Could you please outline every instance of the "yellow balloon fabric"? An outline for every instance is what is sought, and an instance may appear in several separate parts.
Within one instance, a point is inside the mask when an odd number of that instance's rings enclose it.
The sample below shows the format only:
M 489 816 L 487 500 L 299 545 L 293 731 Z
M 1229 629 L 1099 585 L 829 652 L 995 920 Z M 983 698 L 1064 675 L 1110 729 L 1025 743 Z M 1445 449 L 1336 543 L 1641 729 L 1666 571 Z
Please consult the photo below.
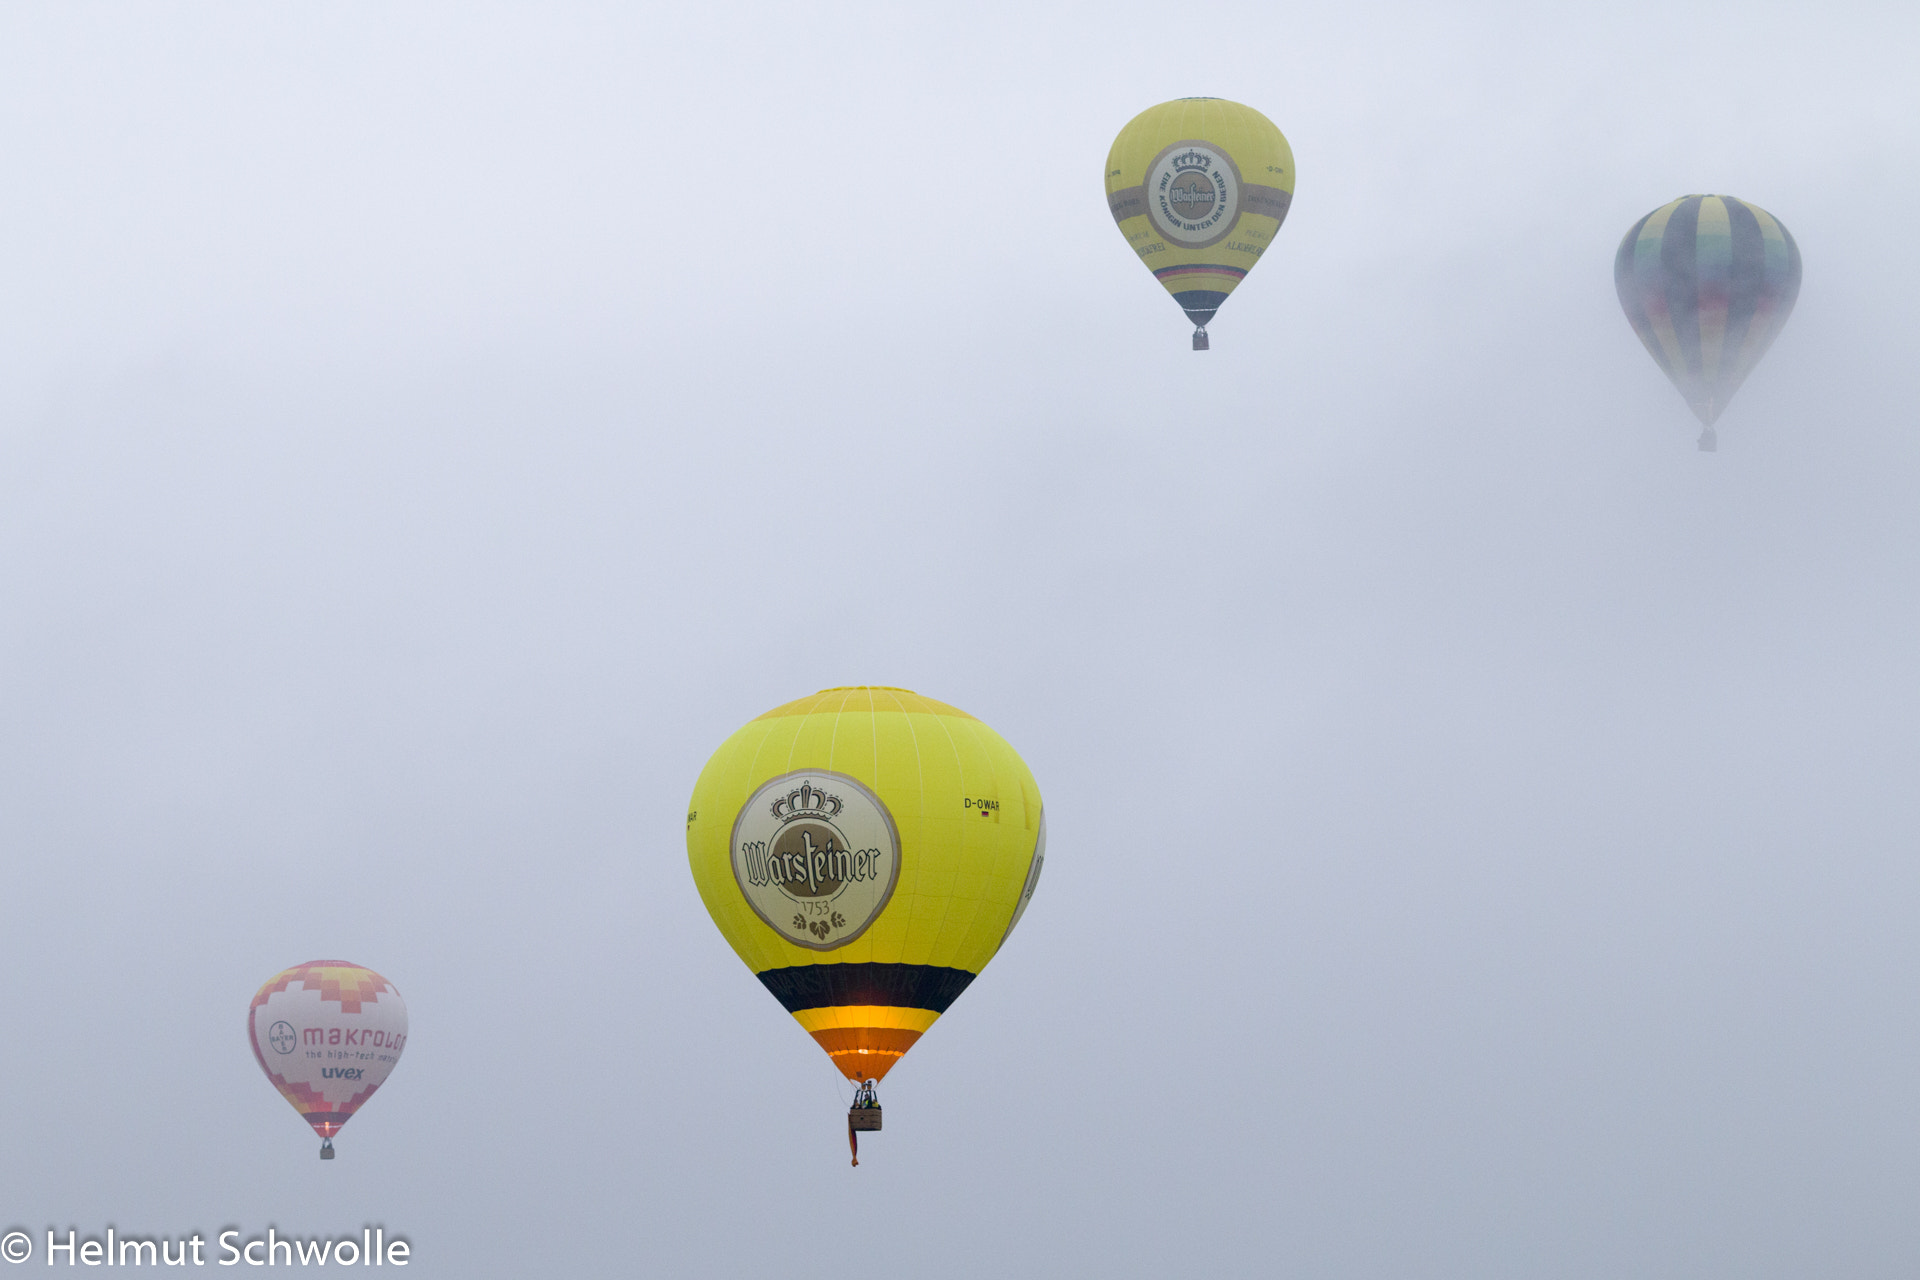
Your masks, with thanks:
M 959 709 L 899 688 L 857 687 L 826 690 L 769 711 L 734 733 L 712 756 L 696 784 L 687 818 L 688 853 L 696 885 L 717 926 L 739 956 L 852 1080 L 879 1079 L 924 1033 L 996 953 L 1025 909 L 1044 861 L 1044 819 L 1038 786 L 1022 760 L 991 728 Z
M 1218 98 L 1185 98 L 1161 104 L 1139 114 L 1120 131 L 1107 158 L 1105 184 L 1111 212 L 1129 244 L 1195 324 L 1194 349 L 1207 349 L 1206 324 L 1266 251 L 1290 208 L 1295 181 L 1294 160 L 1286 139 L 1274 124 L 1253 108 Z

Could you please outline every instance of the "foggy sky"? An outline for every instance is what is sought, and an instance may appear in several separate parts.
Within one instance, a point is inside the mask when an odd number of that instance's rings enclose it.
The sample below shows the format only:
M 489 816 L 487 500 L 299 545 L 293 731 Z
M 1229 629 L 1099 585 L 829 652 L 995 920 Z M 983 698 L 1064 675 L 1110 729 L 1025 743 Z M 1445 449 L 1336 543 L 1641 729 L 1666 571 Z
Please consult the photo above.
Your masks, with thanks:
M 420 1276 L 1288 1276 L 1393 1280 L 1907 1278 L 1920 1260 L 1916 597 L 1917 15 L 1891 4 L 1661 5 L 820 6 L 11 4 L 0 19 L 0 1231 L 403 1233 Z M 902 685 L 969 710 L 1022 752 L 1046 798 L 1050 857 L 1031 909 L 996 961 L 882 1086 L 889 1125 L 848 1169 L 837 1072 L 724 945 L 695 894 L 683 846 L 684 804 L 705 758 L 741 723 L 786 699 L 847 682 Z M 1113 134 L 1140 109 L 1189 93 L 1246 101 L 1287 133 L 1300 175 L 1285 228 L 1193 354 L 1185 320 L 1112 228 L 1098 175 Z M 1725 415 L 1716 455 L 1618 312 L 1610 263 L 1632 221 L 1678 195 L 1716 190 L 1761 205 L 1791 228 L 1806 262 L 1796 313 Z M 246 1001 L 278 969 L 324 956 L 377 968 L 409 1002 L 408 1052 L 327 1163 L 245 1046 Z

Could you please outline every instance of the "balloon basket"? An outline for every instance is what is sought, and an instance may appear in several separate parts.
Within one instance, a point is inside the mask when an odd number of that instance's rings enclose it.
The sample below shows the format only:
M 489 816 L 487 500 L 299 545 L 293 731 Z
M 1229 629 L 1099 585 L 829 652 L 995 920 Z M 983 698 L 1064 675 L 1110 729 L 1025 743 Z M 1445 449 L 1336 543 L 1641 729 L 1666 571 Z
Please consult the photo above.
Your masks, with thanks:
M 868 1080 L 858 1083 L 848 1114 L 848 1140 L 854 1168 L 858 1166 L 858 1134 L 862 1132 L 878 1132 L 881 1128 L 881 1109 L 874 1090 L 875 1080 Z
M 1210 349 L 1209 338 L 1205 326 L 1197 326 L 1192 336 L 1192 349 L 1196 351 L 1205 351 Z
M 869 1080 L 859 1084 L 849 1111 L 849 1129 L 856 1132 L 876 1132 L 882 1129 L 882 1109 L 876 1097 L 875 1081 Z
M 320 1153 L 321 1160 L 331 1160 L 335 1158 L 335 1151 L 330 1139 L 323 1139 L 323 1144 Z
M 1705 452 L 1717 452 L 1717 436 L 1713 430 L 1709 429 L 1702 432 L 1698 440 L 1698 450 Z

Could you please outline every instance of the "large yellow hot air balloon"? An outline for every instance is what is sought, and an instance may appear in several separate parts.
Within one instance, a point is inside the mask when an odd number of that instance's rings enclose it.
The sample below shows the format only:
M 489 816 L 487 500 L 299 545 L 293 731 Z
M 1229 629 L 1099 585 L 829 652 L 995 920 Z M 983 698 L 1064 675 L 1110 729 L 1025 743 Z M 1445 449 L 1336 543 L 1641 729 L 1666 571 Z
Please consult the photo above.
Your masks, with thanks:
M 731 947 L 849 1079 L 862 1086 L 848 1127 L 878 1128 L 879 1112 L 871 1087 L 913 1046 L 988 963 L 1017 923 L 1037 883 L 1044 856 L 1044 819 L 1038 786 L 1020 757 L 991 728 L 961 710 L 901 688 L 833 688 L 770 710 L 733 734 L 712 756 L 696 783 L 686 824 L 692 874 L 705 905 Z
M 1120 131 L 1109 153 L 1104 182 L 1111 211 L 1128 243 L 1194 323 L 1193 350 L 1208 350 L 1207 322 L 1266 251 L 1289 210 L 1295 182 L 1294 161 L 1286 138 L 1263 114 L 1249 107 L 1219 98 L 1187 98 L 1164 103 L 1140 113 Z

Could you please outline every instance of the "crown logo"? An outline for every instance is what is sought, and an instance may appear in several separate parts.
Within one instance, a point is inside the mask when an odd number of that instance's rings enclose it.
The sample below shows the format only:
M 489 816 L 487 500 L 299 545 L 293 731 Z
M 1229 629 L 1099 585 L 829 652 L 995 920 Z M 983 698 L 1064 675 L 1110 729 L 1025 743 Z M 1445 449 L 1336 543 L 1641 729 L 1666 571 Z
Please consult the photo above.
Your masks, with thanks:
M 1176 173 L 1188 171 L 1204 171 L 1210 168 L 1212 158 L 1192 149 L 1172 158 L 1171 164 Z
M 772 802 L 769 810 L 777 820 L 784 823 L 808 817 L 828 819 L 838 815 L 844 806 L 838 797 L 813 787 L 810 782 L 803 782 L 798 788 Z

